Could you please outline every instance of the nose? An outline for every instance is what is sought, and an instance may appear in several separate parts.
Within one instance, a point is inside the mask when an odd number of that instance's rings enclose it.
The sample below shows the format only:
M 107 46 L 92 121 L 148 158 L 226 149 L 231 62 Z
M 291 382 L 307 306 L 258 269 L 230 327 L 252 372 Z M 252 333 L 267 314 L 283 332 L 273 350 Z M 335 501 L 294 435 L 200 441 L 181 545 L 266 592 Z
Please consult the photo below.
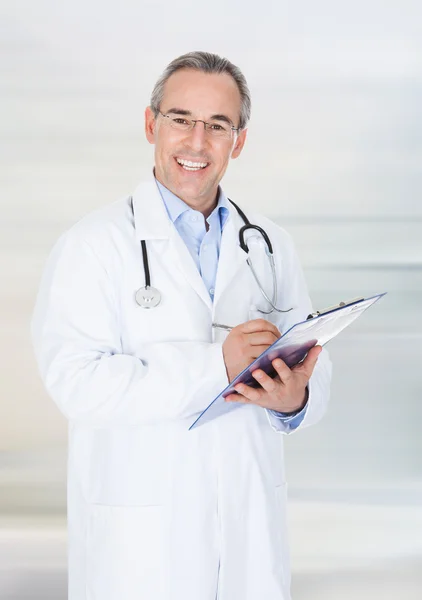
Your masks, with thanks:
M 201 121 L 197 121 L 194 126 L 190 133 L 190 144 L 193 150 L 199 151 L 203 149 L 206 144 L 207 136 L 205 129 L 205 124 Z

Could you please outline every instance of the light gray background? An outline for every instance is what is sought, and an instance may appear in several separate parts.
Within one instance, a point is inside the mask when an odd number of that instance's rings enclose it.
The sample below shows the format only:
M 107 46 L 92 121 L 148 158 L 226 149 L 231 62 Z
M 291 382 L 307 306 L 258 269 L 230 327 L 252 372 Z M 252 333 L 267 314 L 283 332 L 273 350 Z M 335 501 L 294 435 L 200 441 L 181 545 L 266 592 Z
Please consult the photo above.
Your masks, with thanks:
M 29 339 L 29 321 L 43 264 L 58 235 L 89 210 L 130 193 L 152 166 L 152 150 L 143 135 L 143 112 L 156 79 L 170 59 L 195 48 L 224 54 L 243 69 L 253 93 L 253 115 L 244 154 L 231 164 L 223 183 L 226 192 L 246 210 L 256 205 L 294 235 L 315 307 L 320 308 L 354 296 L 389 291 L 387 296 L 329 346 L 334 366 L 331 407 L 323 423 L 287 440 L 294 600 L 364 599 L 420 598 L 422 582 L 422 447 L 421 424 L 422 288 L 422 123 L 422 5 L 417 0 L 336 2 L 332 0 L 284 2 L 216 1 L 211 4 L 159 1 L 25 1 L 0 5 L 1 59 L 0 97 L 1 109 L 0 235 L 2 359 L 0 363 L 0 595 L 4 600 L 65 599 L 65 475 L 66 423 L 44 391 L 37 374 Z

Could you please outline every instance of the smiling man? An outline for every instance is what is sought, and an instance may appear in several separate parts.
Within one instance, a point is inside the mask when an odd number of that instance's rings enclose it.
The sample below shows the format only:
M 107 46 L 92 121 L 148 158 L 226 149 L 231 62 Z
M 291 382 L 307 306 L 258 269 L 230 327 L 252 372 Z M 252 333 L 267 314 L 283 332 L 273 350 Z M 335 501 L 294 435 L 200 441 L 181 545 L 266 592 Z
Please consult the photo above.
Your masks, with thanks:
M 227 168 L 230 158 L 237 158 L 240 154 L 246 139 L 246 130 L 243 123 L 239 124 L 242 104 L 238 85 L 229 73 L 209 73 L 191 69 L 180 69 L 173 73 L 163 86 L 154 91 L 151 104 L 146 110 L 146 134 L 149 142 L 155 144 L 155 175 L 158 181 L 192 208 L 201 212 L 207 218 L 216 205 L 218 186 Z
M 273 361 L 275 377 L 254 370 L 255 386 L 240 385 L 227 399 L 227 413 L 189 432 L 189 426 L 223 388 L 293 324 L 304 319 L 312 310 L 302 273 L 290 236 L 275 223 L 251 210 L 247 215 L 225 195 L 220 184 L 230 160 L 239 156 L 245 143 L 251 105 L 248 86 L 242 72 L 224 57 L 197 51 L 173 60 L 158 80 L 145 113 L 146 138 L 155 148 L 151 178 L 139 185 L 134 194 L 87 215 L 59 238 L 47 262 L 32 321 L 33 340 L 41 374 L 48 392 L 69 421 L 68 504 L 69 541 L 69 600 L 290 600 L 290 579 L 285 511 L 286 495 L 282 436 L 319 421 L 327 406 L 331 367 L 326 351 L 313 347 L 303 362 L 291 369 L 280 360 Z M 265 240 L 268 235 L 276 263 L 272 269 Z M 257 226 L 245 232 L 244 244 L 239 233 L 247 220 Z

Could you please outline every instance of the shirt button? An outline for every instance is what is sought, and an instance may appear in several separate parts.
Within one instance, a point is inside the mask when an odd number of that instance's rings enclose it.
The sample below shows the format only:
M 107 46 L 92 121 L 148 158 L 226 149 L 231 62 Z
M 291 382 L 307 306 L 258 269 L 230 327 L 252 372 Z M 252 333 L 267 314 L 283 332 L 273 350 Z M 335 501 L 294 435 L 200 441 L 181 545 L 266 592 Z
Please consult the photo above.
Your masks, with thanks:
M 191 222 L 196 222 L 198 218 L 196 215 L 192 215 L 190 218 Z
M 208 246 L 209 245 L 205 244 L 202 246 L 202 250 L 205 250 L 203 251 L 207 250 Z
M 212 287 L 209 291 L 210 294 L 213 295 L 214 295 L 215 291 L 214 287 L 213 289 Z

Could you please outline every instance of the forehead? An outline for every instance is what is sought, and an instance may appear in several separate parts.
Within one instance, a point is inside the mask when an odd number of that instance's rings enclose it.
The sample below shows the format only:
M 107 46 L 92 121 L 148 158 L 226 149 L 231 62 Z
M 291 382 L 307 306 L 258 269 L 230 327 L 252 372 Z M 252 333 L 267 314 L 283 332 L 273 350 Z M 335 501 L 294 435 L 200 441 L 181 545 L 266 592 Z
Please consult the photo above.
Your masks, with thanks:
M 172 106 L 190 111 L 193 115 L 206 117 L 215 114 L 226 114 L 233 122 L 237 121 L 240 113 L 241 99 L 237 85 L 233 78 L 226 73 L 216 74 L 211 74 L 189 69 L 183 69 L 170 76 L 165 85 L 161 110 L 166 111 Z

